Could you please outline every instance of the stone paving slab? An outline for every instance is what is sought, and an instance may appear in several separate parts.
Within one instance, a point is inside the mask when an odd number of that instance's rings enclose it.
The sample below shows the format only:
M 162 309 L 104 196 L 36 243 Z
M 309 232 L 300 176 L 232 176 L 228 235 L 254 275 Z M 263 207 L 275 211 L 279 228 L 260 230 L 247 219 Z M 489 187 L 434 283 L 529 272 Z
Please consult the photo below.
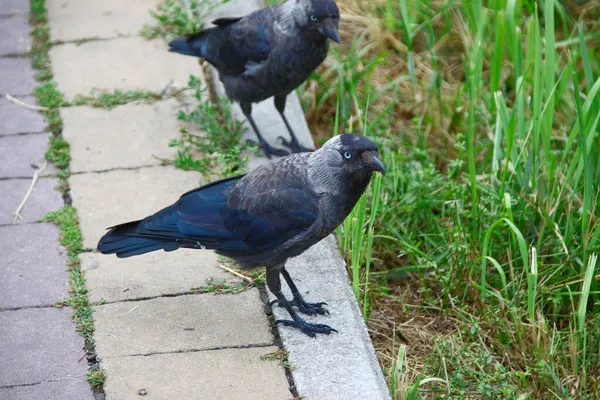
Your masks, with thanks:
M 0 389 L 0 399 L 5 400 L 94 400 L 94 398 L 86 378 L 81 377 L 76 379 L 68 379 L 56 381 L 44 382 L 30 386 L 19 386 L 10 388 Z
M 73 172 L 98 171 L 119 168 L 129 168 L 143 166 L 160 165 L 161 161 L 157 158 L 174 158 L 178 150 L 168 146 L 171 140 L 179 137 L 179 122 L 177 118 L 179 103 L 175 98 L 150 104 L 130 104 L 110 110 L 88 107 L 89 106 L 65 108 L 60 111 L 64 121 L 63 137 L 70 143 L 72 158 L 70 167 Z
M 70 41 L 94 38 L 112 38 L 123 36 L 138 35 L 144 25 L 152 23 L 153 19 L 148 11 L 155 8 L 158 0 L 131 0 L 127 1 L 115 0 L 102 1 L 88 0 L 48 0 L 47 4 L 50 29 L 50 36 L 52 41 Z
M 65 205 L 60 193 L 54 189 L 59 183 L 58 179 L 54 178 L 41 178 L 36 183 L 24 207 L 20 213 L 22 218 L 21 220 L 17 220 L 15 224 L 37 222 L 49 212 L 58 210 Z M 14 218 L 13 214 L 23 199 L 31 183 L 31 179 L 7 179 L 5 180 L 0 180 L 0 193 L 2 193 L 2 200 L 0 203 L 0 225 L 13 224 Z
M 59 230 L 54 224 L 44 223 L 42 224 L 29 224 L 9 226 L 0 226 L 0 241 L 2 248 L 0 252 L 0 308 L 14 308 L 44 306 L 50 306 L 68 296 L 68 274 L 66 270 L 67 260 L 65 249 L 59 243 Z
M 18 0 L 0 0 L 0 15 L 5 16 L 5 15 L 24 14 L 28 14 L 30 10 L 30 3 L 26 1 Z
M 338 400 L 351 398 L 370 399 L 391 399 L 359 308 L 351 288 L 345 265 L 335 242 L 335 236 L 331 235 L 299 256 L 288 261 L 286 267 L 301 292 L 309 302 L 326 301 L 331 315 L 313 317 L 303 316 L 307 321 L 328 324 L 339 331 L 328 336 L 321 336 L 316 340 L 289 328 L 280 327 L 279 331 L 284 347 L 290 354 L 290 359 L 297 366 L 292 372 L 294 381 L 300 395 L 311 399 L 328 400 Z M 278 319 L 290 318 L 283 308 L 273 307 L 274 316 Z M 291 295 L 285 283 L 283 291 L 289 299 Z M 270 298 L 275 299 L 271 293 Z
M 45 153 L 49 147 L 49 135 L 45 133 L 38 134 L 14 135 L 4 136 L 0 137 L 0 160 L 4 160 L 0 165 L 0 178 L 33 177 L 36 168 L 42 166 L 45 161 Z M 45 176 L 58 173 L 56 169 L 52 164 L 48 163 L 46 168 L 41 175 Z
M 251 289 L 235 295 L 210 293 L 157 298 L 143 301 L 121 302 L 94 307 L 96 350 L 103 360 L 114 357 L 132 355 L 144 355 L 246 345 L 271 345 L 273 340 L 258 289 Z
M 29 384 L 45 381 L 52 381 L 86 376 L 87 364 L 83 349 L 84 342 L 82 337 L 77 334 L 71 318 L 72 310 L 68 308 L 59 309 L 52 308 L 26 309 L 0 312 L 0 359 L 4 365 L 9 365 L 9 368 L 0 368 L 0 386 L 5 386 Z
M 107 228 L 114 225 L 144 218 L 177 201 L 182 194 L 199 186 L 199 174 L 195 172 L 186 172 L 170 167 L 151 167 L 134 170 L 117 170 L 101 173 L 80 174 L 72 175 L 69 179 L 73 204 L 77 208 L 80 219 L 80 226 L 83 237 L 83 245 L 87 248 L 96 248 L 98 240 L 105 234 Z
M 29 95 L 37 85 L 36 81 L 34 79 L 34 72 L 29 58 L 21 57 L 6 57 L 4 58 L 0 58 L 0 71 L 3 71 L 0 75 L 0 96 L 4 97 L 7 93 L 13 96 L 20 96 Z
M 150 40 L 138 37 L 116 39 L 108 41 L 92 41 L 79 44 L 70 43 L 53 46 L 50 51 L 54 75 L 59 90 L 65 94 L 66 100 L 71 100 L 78 94 L 89 94 L 93 89 L 108 90 L 127 90 L 142 89 L 157 92 L 161 92 L 171 83 L 178 87 L 183 87 L 187 85 L 190 74 L 200 75 L 201 71 L 197 59 L 190 57 L 184 57 L 167 51 L 168 46 L 162 39 Z
M 144 357 L 131 357 L 113 358 L 102 362 L 102 366 L 108 377 L 104 387 L 107 399 L 136 400 L 142 398 L 137 394 L 139 389 L 146 389 L 147 393 L 143 399 L 192 399 L 229 400 L 288 400 L 292 398 L 283 369 L 277 360 L 262 360 L 259 356 L 277 351 L 277 347 L 263 347 L 261 348 L 230 349 L 172 354 L 163 354 Z
M 29 51 L 31 43 L 29 33 L 30 29 L 26 15 L 17 15 L 7 18 L 2 18 L 0 25 L 0 56 L 21 54 Z
M 0 136 L 5 135 L 40 132 L 44 131 L 47 124 L 43 116 L 39 112 L 28 110 L 13 103 L 7 100 L 4 96 L 0 96 Z M 27 104 L 33 105 L 37 105 L 35 99 L 29 96 L 18 99 Z
M 89 291 L 88 295 L 91 301 L 99 301 L 103 299 L 108 302 L 127 300 L 159 296 L 169 294 L 177 294 L 189 292 L 193 288 L 206 286 L 207 279 L 224 280 L 233 285 L 240 284 L 240 279 L 218 267 L 216 254 L 209 251 L 201 251 L 190 249 L 180 249 L 175 252 L 158 251 L 134 257 L 122 259 L 112 255 L 105 255 L 97 253 L 84 253 L 80 255 L 82 267 L 86 272 L 86 285 Z

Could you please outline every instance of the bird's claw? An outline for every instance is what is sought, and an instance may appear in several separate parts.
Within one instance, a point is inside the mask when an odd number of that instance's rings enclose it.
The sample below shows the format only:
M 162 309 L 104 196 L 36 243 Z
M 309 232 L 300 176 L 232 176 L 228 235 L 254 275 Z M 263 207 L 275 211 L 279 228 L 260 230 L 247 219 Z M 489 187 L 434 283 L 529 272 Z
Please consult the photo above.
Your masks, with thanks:
M 293 138 L 289 141 L 283 137 L 279 135 L 277 139 L 280 144 L 290 149 L 292 153 L 312 152 L 315 150 L 313 149 L 307 148 L 301 145 L 298 141 Z
M 324 315 L 329 315 L 330 313 L 328 310 L 322 307 L 324 305 L 329 305 L 325 302 L 311 303 L 307 302 L 302 299 L 294 298 L 292 301 L 287 301 L 289 305 L 297 307 L 299 312 L 308 315 L 317 315 L 315 314 Z M 284 307 L 286 306 L 276 299 L 269 302 L 272 307 L 277 302 L 279 307 Z
M 316 333 L 326 334 L 328 335 L 332 332 L 338 332 L 337 330 L 327 325 L 323 324 L 318 324 L 308 323 L 302 319 L 294 321 L 295 320 L 279 320 L 275 321 L 275 324 L 281 324 L 285 326 L 291 326 L 299 329 L 305 334 L 311 337 L 316 337 Z
M 294 305 L 298 308 L 298 311 L 304 314 L 311 315 L 317 315 L 315 314 L 324 315 L 328 315 L 330 314 L 328 310 L 321 306 L 328 304 L 325 302 L 309 303 L 301 299 L 294 298 L 289 304 Z

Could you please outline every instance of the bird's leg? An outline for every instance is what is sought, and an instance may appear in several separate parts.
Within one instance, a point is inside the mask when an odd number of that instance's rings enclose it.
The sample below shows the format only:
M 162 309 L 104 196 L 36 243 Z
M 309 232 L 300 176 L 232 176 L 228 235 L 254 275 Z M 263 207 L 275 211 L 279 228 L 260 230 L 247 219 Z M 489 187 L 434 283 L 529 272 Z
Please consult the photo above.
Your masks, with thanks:
M 274 100 L 275 106 L 282 118 L 289 132 L 291 137 L 290 142 L 281 136 L 278 137 L 282 144 L 290 149 L 294 153 L 308 152 L 312 152 L 314 150 L 305 147 L 300 144 L 284 113 L 286 102 L 287 95 L 275 95 Z
M 260 132 L 251 115 L 251 103 L 240 103 L 241 108 L 243 112 L 256 134 L 262 149 L 267 158 L 271 159 L 271 155 L 280 156 L 285 156 L 289 154 L 287 151 L 273 147 L 264 139 Z
M 329 314 L 328 310 L 321 306 L 328 304 L 325 302 L 310 303 L 306 302 L 294 283 L 284 266 L 281 270 L 281 274 L 284 278 L 288 285 L 293 295 L 293 300 L 287 302 L 298 307 L 298 311 L 305 314 L 310 315 L 320 314 L 321 315 Z
M 310 323 L 301 318 L 295 311 L 290 303 L 285 297 L 281 291 L 280 272 L 282 266 L 275 266 L 267 269 L 267 285 L 272 293 L 277 297 L 279 304 L 286 308 L 292 320 L 276 320 L 275 323 L 295 327 L 305 334 L 311 337 L 315 337 L 317 333 L 329 334 L 338 331 L 325 324 L 316 324 Z

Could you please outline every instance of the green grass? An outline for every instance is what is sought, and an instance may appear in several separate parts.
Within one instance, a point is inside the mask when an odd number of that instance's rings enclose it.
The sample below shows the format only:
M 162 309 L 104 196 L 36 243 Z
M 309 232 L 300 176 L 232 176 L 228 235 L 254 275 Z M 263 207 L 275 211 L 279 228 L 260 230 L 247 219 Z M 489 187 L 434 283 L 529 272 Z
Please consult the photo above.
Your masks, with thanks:
M 118 106 L 136 102 L 151 103 L 162 99 L 166 96 L 164 94 L 141 90 L 130 90 L 126 91 L 116 90 L 113 92 L 102 92 L 92 93 L 88 96 L 78 95 L 70 102 L 61 104 L 61 106 L 72 106 L 87 105 L 98 108 L 110 109 Z
M 388 173 L 368 191 L 339 231 L 340 245 L 346 255 L 354 289 L 362 307 L 395 398 L 594 398 L 599 394 L 600 306 L 596 279 L 600 232 L 598 204 L 600 197 L 599 171 L 600 69 L 598 23 L 599 8 L 589 7 L 585 15 L 576 14 L 552 0 L 494 2 L 385 0 L 374 2 L 341 0 L 342 13 L 354 17 L 340 28 L 347 40 L 341 49 L 333 47 L 330 58 L 299 91 L 311 125 L 319 133 L 351 131 L 365 132 L 380 144 Z M 409 344 L 398 346 L 393 337 L 406 330 Z M 363 17 L 370 12 L 374 20 Z
M 208 92 L 198 77 L 190 76 L 189 85 L 197 102 L 195 109 L 190 112 L 179 110 L 178 119 L 186 123 L 195 125 L 203 134 L 194 134 L 182 127 L 179 138 L 171 141 L 170 146 L 177 148 L 177 155 L 173 163 L 178 168 L 185 170 L 195 170 L 205 175 L 215 172 L 215 168 L 219 167 L 221 176 L 236 175 L 245 172 L 247 165 L 247 151 L 255 151 L 255 147 L 246 143 L 242 140 L 244 128 L 241 122 L 233 118 L 230 101 L 220 97 L 215 105 L 208 97 Z
M 295 364 L 289 360 L 289 352 L 280 349 L 277 350 L 270 353 L 263 354 L 259 355 L 261 360 L 267 360 L 269 361 L 274 360 L 278 360 L 283 367 L 292 371 L 296 369 Z
M 45 0 L 31 0 L 31 8 L 30 17 L 32 45 L 30 54 L 33 68 L 36 69 L 36 78 L 41 84 L 34 90 L 34 95 L 41 106 L 48 107 L 48 111 L 43 111 L 48 123 L 48 129 L 54 134 L 50 139 L 50 146 L 44 157 L 57 167 L 60 181 L 59 188 L 65 195 L 69 190 L 67 179 L 70 173 L 69 165 L 71 160 L 69 144 L 60 136 L 63 124 L 58 108 L 65 105 L 64 99 L 54 82 L 48 52 L 50 48 Z M 61 209 L 46 215 L 41 221 L 54 223 L 60 228 L 60 243 L 66 248 L 68 260 L 67 265 L 69 276 L 69 286 L 70 296 L 54 306 L 59 307 L 70 306 L 73 310 L 72 318 L 75 324 L 76 330 L 85 340 L 87 349 L 93 345 L 94 323 L 91 304 L 88 298 L 84 275 L 80 265 L 79 254 L 83 251 L 82 238 L 76 209 L 70 205 L 66 205 Z M 101 370 L 90 371 L 88 373 L 88 381 L 101 393 L 105 373 Z
M 105 378 L 105 374 L 103 370 L 89 370 L 87 374 L 88 382 L 94 387 L 98 387 L 104 384 Z
M 228 283 L 226 279 L 220 279 L 210 278 L 206 280 L 204 287 L 191 288 L 192 291 L 198 291 L 204 293 L 227 294 L 237 294 L 243 292 L 252 287 L 252 284 L 248 284 L 244 283 L 235 285 Z
M 77 332 L 92 344 L 93 342 L 94 322 L 93 320 L 91 304 L 88 298 L 88 294 L 85 284 L 85 278 L 80 266 L 79 254 L 83 251 L 82 240 L 77 213 L 75 209 L 71 206 L 67 206 L 57 211 L 47 214 L 42 221 L 55 223 L 60 229 L 60 242 L 67 249 L 69 278 L 69 285 L 71 296 L 57 304 L 59 306 L 68 306 L 73 308 L 73 319 L 75 323 Z
M 141 32 L 141 35 L 150 39 L 162 36 L 169 40 L 179 36 L 187 35 L 198 32 L 202 30 L 207 16 L 212 9 L 227 1 L 227 0 L 218 1 L 210 0 L 167 0 L 159 5 L 156 10 L 149 11 L 155 21 L 155 25 L 145 25 Z

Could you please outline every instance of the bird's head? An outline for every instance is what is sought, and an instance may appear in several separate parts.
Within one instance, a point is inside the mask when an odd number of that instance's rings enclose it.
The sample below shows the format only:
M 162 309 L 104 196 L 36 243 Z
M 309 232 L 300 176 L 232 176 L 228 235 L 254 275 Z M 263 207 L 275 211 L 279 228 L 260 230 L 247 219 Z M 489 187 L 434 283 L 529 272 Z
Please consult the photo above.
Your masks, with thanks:
M 334 0 L 303 0 L 298 3 L 304 8 L 304 10 L 306 17 L 305 27 L 313 32 L 324 36 L 338 43 L 340 42 L 340 38 L 338 30 L 339 18 L 339 10 Z
M 375 171 L 385 173 L 385 168 L 378 154 L 378 148 L 376 144 L 364 136 L 359 134 L 341 134 L 330 139 L 325 143 L 321 150 L 328 152 L 328 160 L 330 166 L 338 167 L 343 170 L 353 175 L 367 173 L 369 175 Z

